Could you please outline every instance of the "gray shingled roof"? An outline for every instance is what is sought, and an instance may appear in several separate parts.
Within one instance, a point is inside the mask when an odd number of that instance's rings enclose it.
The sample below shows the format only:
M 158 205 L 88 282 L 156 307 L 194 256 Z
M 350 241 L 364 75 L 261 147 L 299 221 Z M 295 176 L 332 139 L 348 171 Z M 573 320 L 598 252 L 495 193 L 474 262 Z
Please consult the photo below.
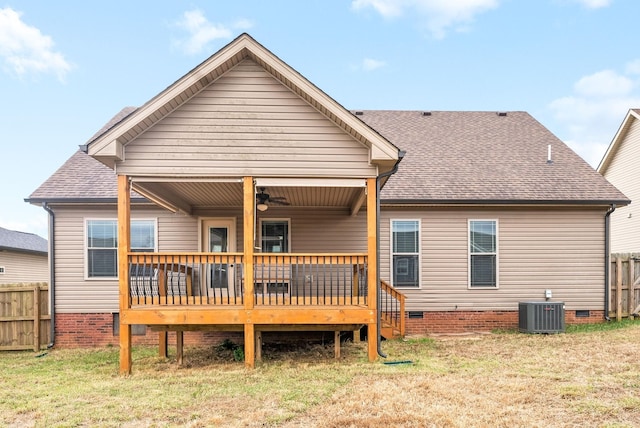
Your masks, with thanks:
M 435 111 L 426 116 L 420 111 L 363 111 L 357 116 L 401 149 L 406 151 L 405 157 L 400 163 L 398 172 L 390 178 L 381 193 L 382 202 L 467 203 L 592 203 L 609 202 L 626 203 L 627 198 L 554 135 L 526 112 L 506 112 L 505 116 L 492 112 L 455 112 Z M 551 145 L 552 163 L 547 162 L 549 145 Z
M 86 154 L 81 150 L 77 150 L 61 167 L 30 195 L 27 201 L 34 202 L 74 201 L 87 200 L 106 199 L 117 200 L 117 180 L 113 170 Z M 89 141 L 102 134 L 135 111 L 136 107 L 125 107 L 100 129 Z M 135 193 L 131 196 L 140 196 Z
M 116 176 L 113 170 L 83 152 L 78 150 L 52 175 L 30 195 L 29 202 L 51 202 L 65 200 L 98 199 L 107 198 L 117 200 L 117 183 Z
M 48 244 L 46 239 L 34 234 L 10 230 L 0 227 L 0 250 L 10 250 L 23 252 L 47 254 L 48 250 Z
M 384 203 L 560 203 L 628 203 L 627 198 L 549 131 L 526 112 L 507 112 L 505 117 L 494 112 L 445 112 L 435 111 L 426 116 L 420 111 L 362 111 L 358 117 L 406 153 L 397 173 L 391 177 L 383 189 L 381 196 Z M 112 170 L 79 150 L 29 197 L 30 202 L 39 202 L 61 200 L 76 200 L 117 199 L 116 178 Z M 128 114 L 123 111 L 105 126 L 111 126 Z M 548 145 L 552 147 L 552 163 L 547 162 Z

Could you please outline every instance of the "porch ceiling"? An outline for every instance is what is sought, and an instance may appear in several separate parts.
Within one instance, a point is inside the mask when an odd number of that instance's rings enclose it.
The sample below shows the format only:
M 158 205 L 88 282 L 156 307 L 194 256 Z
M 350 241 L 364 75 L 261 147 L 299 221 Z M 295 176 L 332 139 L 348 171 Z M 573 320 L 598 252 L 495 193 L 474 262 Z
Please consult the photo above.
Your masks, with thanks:
M 243 202 L 243 187 L 241 182 L 216 182 L 198 181 L 176 182 L 155 182 L 145 181 L 137 182 L 133 180 L 133 189 L 147 198 L 173 211 L 180 211 L 190 214 L 203 210 L 208 210 L 218 208 L 242 208 Z M 286 206 L 270 201 L 266 203 L 270 208 L 286 209 L 290 207 L 337 208 L 349 209 L 352 214 L 356 214 L 360 208 L 366 206 L 365 188 L 359 187 L 316 187 L 278 186 L 264 189 L 271 197 L 283 198 L 290 205 Z

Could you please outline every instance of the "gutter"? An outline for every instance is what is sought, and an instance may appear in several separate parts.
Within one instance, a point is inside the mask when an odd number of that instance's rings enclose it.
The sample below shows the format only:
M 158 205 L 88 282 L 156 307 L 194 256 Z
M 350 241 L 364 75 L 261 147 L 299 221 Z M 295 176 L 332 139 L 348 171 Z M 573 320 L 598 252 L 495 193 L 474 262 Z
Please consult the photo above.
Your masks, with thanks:
M 605 215 L 605 270 L 604 299 L 604 319 L 607 321 L 611 321 L 609 315 L 609 296 L 610 274 L 610 215 L 614 212 L 616 208 L 615 202 L 607 211 Z
M 55 345 L 55 214 L 45 201 L 42 205 L 43 209 L 49 214 L 49 271 L 50 275 L 49 282 L 50 306 L 50 342 L 47 346 L 47 350 L 51 348 Z
M 380 200 L 381 180 L 390 176 L 397 172 L 400 161 L 402 160 L 406 153 L 407 152 L 399 150 L 398 155 L 398 159 L 391 170 L 377 176 L 376 181 L 376 262 L 376 290 L 377 316 L 376 321 L 377 331 L 376 335 L 377 347 L 377 352 L 380 357 L 385 358 L 388 356 L 382 351 L 381 344 L 381 310 L 380 275 Z M 404 317 L 404 313 L 400 315 Z
M 512 205 L 523 206 L 540 206 L 549 205 L 572 206 L 598 206 L 615 204 L 623 206 L 629 204 L 630 200 L 557 200 L 550 199 L 540 200 L 516 199 L 388 199 L 380 202 L 384 206 L 422 206 L 445 205 L 449 206 L 454 205 L 468 206 L 485 205 L 503 205 L 508 206 Z

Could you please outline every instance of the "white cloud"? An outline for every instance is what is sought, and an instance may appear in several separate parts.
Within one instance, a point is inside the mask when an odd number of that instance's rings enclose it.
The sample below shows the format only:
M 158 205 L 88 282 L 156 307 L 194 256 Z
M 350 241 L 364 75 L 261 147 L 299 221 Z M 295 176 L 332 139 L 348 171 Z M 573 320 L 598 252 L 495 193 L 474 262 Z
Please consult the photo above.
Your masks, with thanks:
M 385 66 L 386 64 L 385 62 L 373 59 L 367 58 L 365 58 L 362 63 L 362 66 L 363 70 L 368 71 L 372 71 Z
M 5 69 L 21 77 L 30 73 L 54 73 L 61 82 L 68 72 L 72 69 L 72 65 L 67 61 L 62 54 L 53 50 L 54 43 L 51 37 L 43 34 L 38 28 L 27 25 L 21 18 L 21 13 L 9 8 L 2 8 L 0 12 L 0 56 L 4 61 Z
M 611 70 L 604 70 L 582 78 L 574 85 L 574 89 L 578 94 L 586 96 L 610 96 L 624 95 L 628 93 L 633 89 L 634 81 L 627 77 L 618 74 Z
M 576 2 L 589 9 L 596 9 L 600 8 L 607 7 L 611 4 L 613 0 L 573 0 Z
M 187 32 L 187 36 L 180 40 L 175 41 L 173 44 L 189 55 L 197 54 L 207 49 L 210 42 L 219 39 L 230 39 L 233 35 L 233 30 L 239 30 L 243 31 L 253 27 L 253 23 L 245 19 L 241 19 L 228 26 L 221 24 L 213 24 L 206 18 L 202 11 L 196 9 L 184 12 L 181 19 L 175 23 L 177 27 Z
M 469 23 L 473 21 L 476 15 L 498 6 L 498 0 L 459 0 L 455 1 L 447 0 L 352 0 L 352 6 L 353 10 L 361 10 L 370 7 L 386 18 L 395 18 L 407 14 L 416 14 L 420 20 L 424 19 L 424 24 L 429 32 L 436 38 L 443 38 L 448 30 L 452 29 L 456 31 L 466 30 Z
M 353 0 L 352 5 L 352 9 L 358 10 L 370 7 L 374 8 L 378 13 L 387 18 L 394 17 L 402 15 L 404 9 L 407 5 L 407 1 L 397 0 Z
M 640 106 L 639 77 L 628 74 L 628 66 L 625 75 L 612 70 L 604 70 L 581 78 L 574 84 L 574 94 L 557 99 L 551 102 L 548 107 L 553 112 L 555 119 L 567 128 L 567 135 L 562 136 L 570 146 L 592 166 L 597 166 L 628 110 Z

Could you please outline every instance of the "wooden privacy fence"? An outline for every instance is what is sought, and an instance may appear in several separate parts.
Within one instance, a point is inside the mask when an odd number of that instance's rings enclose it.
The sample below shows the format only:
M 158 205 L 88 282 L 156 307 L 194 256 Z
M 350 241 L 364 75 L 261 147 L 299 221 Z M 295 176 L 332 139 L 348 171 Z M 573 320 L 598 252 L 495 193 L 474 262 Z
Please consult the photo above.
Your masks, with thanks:
M 29 284 L 22 284 L 0 285 L 0 351 L 13 350 L 26 350 L 31 349 L 37 351 L 50 342 L 50 323 L 48 291 L 48 285 L 44 283 L 31 283 Z
M 610 317 L 614 313 L 617 320 L 619 321 L 624 317 L 638 317 L 640 313 L 640 253 L 628 253 L 624 254 L 611 254 L 610 284 Z

